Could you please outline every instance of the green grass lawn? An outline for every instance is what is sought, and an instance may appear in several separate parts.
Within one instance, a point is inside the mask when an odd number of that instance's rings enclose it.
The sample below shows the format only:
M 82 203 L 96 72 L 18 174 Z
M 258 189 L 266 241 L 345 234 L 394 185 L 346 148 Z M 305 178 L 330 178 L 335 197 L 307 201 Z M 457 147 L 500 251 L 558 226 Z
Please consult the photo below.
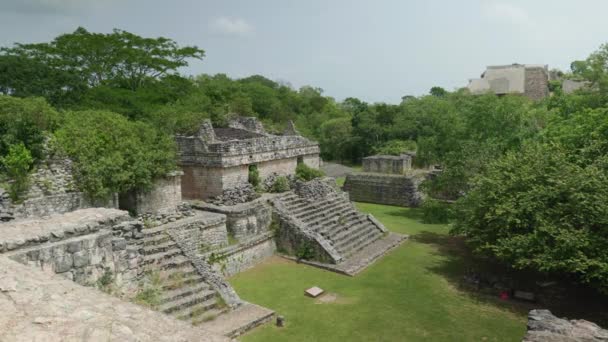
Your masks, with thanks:
M 525 311 L 493 298 L 472 295 L 457 289 L 456 281 L 462 274 L 464 262 L 451 248 L 446 226 L 421 224 L 418 210 L 371 204 L 357 204 L 360 210 L 372 213 L 392 231 L 409 234 L 413 238 L 355 277 L 348 277 L 274 257 L 250 270 L 233 277 L 229 280 L 243 299 L 275 310 L 286 318 L 287 326 L 279 329 L 272 324 L 265 325 L 242 337 L 243 341 L 440 341 L 520 341 L 525 332 Z M 304 296 L 304 289 L 315 285 L 325 289 L 327 293 L 337 295 L 334 302 L 326 303 Z

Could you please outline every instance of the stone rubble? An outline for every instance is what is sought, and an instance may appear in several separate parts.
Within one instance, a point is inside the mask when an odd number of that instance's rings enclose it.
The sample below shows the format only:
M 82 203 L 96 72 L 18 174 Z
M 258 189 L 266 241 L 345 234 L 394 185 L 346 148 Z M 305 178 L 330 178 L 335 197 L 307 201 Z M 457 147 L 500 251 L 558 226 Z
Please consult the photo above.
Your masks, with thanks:
M 556 317 L 548 310 L 530 310 L 528 317 L 528 323 L 527 325 L 528 331 L 522 342 L 551 342 L 555 341 L 564 342 L 585 342 L 608 341 L 608 331 L 591 322 L 584 320 L 569 320 Z
M 256 199 L 260 196 L 252 185 L 248 183 L 244 183 L 235 187 L 223 190 L 222 195 L 216 197 L 209 200 L 211 203 L 217 205 L 231 206 L 236 204 L 249 202 Z

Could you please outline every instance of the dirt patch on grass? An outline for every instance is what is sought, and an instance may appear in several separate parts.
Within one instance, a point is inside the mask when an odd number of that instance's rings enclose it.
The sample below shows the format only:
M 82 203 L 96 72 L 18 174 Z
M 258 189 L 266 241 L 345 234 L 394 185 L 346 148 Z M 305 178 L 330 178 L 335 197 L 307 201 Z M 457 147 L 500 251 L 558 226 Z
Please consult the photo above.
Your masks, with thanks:
M 344 297 L 335 293 L 326 293 L 315 299 L 315 304 L 351 304 L 355 302 L 353 299 Z

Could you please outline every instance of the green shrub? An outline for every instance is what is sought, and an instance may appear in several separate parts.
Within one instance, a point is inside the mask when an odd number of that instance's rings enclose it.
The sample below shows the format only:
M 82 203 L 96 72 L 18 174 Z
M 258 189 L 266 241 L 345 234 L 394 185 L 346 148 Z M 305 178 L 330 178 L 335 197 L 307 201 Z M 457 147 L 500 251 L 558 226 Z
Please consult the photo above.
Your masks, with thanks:
M 28 189 L 29 185 L 29 171 L 33 163 L 33 159 L 30 152 L 22 142 L 9 147 L 9 151 L 7 155 L 1 159 L 2 165 L 7 175 L 12 181 L 9 187 L 9 195 L 13 201 L 17 201 L 20 194 Z
M 250 165 L 249 167 L 248 182 L 252 185 L 257 188 L 259 185 L 261 181 L 260 177 L 259 172 L 256 165 Z
M 422 204 L 421 208 L 423 215 L 423 222 L 429 224 L 433 224 L 448 223 L 451 218 L 451 211 L 450 207 L 447 203 L 430 198 L 428 198 Z
M 276 178 L 276 179 L 270 190 L 270 192 L 274 193 L 278 193 L 285 192 L 290 190 L 289 180 L 284 176 L 280 176 Z
M 114 193 L 123 193 L 131 190 L 140 189 L 146 190 L 150 188 L 154 179 L 164 175 L 175 168 L 175 142 L 169 135 L 163 134 L 153 127 L 143 122 L 133 122 L 118 114 L 106 111 L 84 111 L 66 113 L 64 125 L 55 134 L 57 147 L 68 155 L 74 161 L 75 175 L 79 188 L 94 198 L 107 198 Z
M 304 241 L 299 247 L 296 252 L 296 256 L 297 260 L 310 260 L 314 258 L 315 254 L 314 250 L 310 242 L 306 241 Z
M 296 172 L 296 177 L 301 180 L 305 181 L 309 181 L 316 178 L 322 177 L 325 175 L 324 174 L 321 170 L 312 168 L 308 166 L 304 163 L 301 163 L 297 165 Z
M 417 151 L 417 145 L 415 141 L 409 140 L 391 140 L 378 147 L 373 149 L 375 154 L 390 155 L 394 155 L 398 156 L 405 152 L 412 151 Z

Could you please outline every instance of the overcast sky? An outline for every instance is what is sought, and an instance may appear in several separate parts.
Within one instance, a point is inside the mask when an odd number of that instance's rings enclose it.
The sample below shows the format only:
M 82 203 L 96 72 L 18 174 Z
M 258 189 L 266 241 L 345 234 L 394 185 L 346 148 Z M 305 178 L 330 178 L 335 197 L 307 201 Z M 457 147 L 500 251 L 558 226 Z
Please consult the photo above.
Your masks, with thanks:
M 608 40 L 608 0 L 428 0 L 424 1 L 402 0 L 308 0 L 304 1 L 274 0 L 209 1 L 194 0 L 0 0 L 0 45 L 6 46 L 15 42 L 42 42 L 81 26 L 91 31 L 106 32 L 119 28 L 147 37 L 166 36 L 186 45 L 196 45 L 207 52 L 204 61 L 194 61 L 184 72 L 190 74 L 211 73 L 225 73 L 235 78 L 256 74 L 291 83 L 295 87 L 311 85 L 324 89 L 326 95 L 341 99 L 352 96 L 372 102 L 398 103 L 403 95 L 422 95 L 435 85 L 451 90 L 466 85 L 468 79 L 478 77 L 486 65 L 514 63 L 547 64 L 551 67 L 567 69 L 571 61 L 584 58 Z

